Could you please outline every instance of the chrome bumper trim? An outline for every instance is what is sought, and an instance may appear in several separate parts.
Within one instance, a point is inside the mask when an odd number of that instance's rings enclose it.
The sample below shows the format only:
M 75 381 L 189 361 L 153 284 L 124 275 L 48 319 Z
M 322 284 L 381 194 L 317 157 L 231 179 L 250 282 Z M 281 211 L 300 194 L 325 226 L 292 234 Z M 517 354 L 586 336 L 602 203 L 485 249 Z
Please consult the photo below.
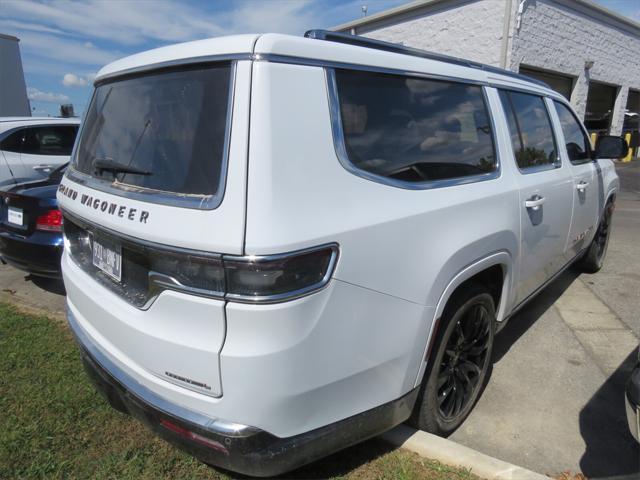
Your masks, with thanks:
M 207 416 L 171 402 L 155 393 L 134 379 L 120 368 L 101 351 L 82 328 L 67 305 L 67 320 L 78 342 L 95 360 L 106 371 L 125 387 L 131 393 L 149 405 L 174 417 L 182 419 L 210 432 L 228 437 L 239 438 L 251 436 L 263 431 L 256 428 Z

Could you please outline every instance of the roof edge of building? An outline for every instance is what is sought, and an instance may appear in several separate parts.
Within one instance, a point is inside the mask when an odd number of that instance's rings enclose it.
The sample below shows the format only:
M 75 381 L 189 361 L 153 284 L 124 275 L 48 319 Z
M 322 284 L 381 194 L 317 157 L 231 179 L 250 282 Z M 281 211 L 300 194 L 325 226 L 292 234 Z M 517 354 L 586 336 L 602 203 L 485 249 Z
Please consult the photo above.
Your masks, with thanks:
M 17 42 L 21 41 L 16 37 L 11 35 L 0 33 L 0 37 L 1 39 L 12 40 Z
M 403 14 L 417 10 L 427 6 L 433 5 L 439 3 L 444 3 L 452 0 L 416 0 L 367 16 L 354 20 L 353 20 L 334 27 L 331 27 L 327 30 L 336 31 L 342 31 L 353 28 L 358 27 Z
M 451 2 L 456 0 L 417 0 L 395 7 L 364 17 L 329 28 L 332 31 L 345 31 L 381 21 L 400 15 L 407 14 L 425 7 L 429 7 L 438 4 Z M 579 5 L 584 9 L 593 11 L 610 19 L 615 23 L 621 23 L 640 34 L 640 23 L 630 18 L 615 12 L 594 2 L 593 0 L 565 0 L 557 3 L 573 3 Z

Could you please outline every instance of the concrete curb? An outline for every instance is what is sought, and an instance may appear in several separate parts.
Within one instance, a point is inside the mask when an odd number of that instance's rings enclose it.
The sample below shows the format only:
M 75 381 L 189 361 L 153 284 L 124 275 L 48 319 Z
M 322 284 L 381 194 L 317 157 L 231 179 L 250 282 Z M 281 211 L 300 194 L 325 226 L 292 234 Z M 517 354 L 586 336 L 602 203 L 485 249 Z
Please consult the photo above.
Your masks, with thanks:
M 427 458 L 435 460 L 448 465 L 462 467 L 468 469 L 477 476 L 491 480 L 549 480 L 549 477 L 489 456 L 446 439 L 421 431 L 416 430 L 405 425 L 401 425 L 381 435 L 382 439 L 395 446 L 404 448 Z

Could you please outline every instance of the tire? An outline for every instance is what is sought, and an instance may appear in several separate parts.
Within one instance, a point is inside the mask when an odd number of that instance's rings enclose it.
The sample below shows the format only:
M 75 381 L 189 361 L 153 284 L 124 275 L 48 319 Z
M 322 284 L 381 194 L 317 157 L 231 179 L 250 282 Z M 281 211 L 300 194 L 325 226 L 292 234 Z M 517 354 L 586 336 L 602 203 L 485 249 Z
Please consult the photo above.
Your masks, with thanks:
M 611 221 L 614 208 L 613 202 L 609 201 L 604 210 L 602 218 L 593 239 L 586 252 L 576 263 L 576 267 L 581 271 L 587 273 L 596 273 L 602 268 L 608 247 L 611 227 Z
M 493 299 L 488 289 L 479 284 L 473 283 L 466 287 L 452 298 L 446 306 L 438 328 L 437 335 L 413 414 L 409 421 L 416 428 L 441 436 L 448 436 L 458 428 L 470 413 L 484 387 L 492 362 L 491 357 L 495 332 L 495 308 Z

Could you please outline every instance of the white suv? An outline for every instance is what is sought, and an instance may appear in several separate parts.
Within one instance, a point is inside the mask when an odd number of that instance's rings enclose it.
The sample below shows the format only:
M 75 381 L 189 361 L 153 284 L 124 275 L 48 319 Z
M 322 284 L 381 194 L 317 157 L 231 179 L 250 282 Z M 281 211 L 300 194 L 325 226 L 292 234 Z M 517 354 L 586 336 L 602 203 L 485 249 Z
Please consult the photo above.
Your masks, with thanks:
M 58 198 L 64 213 L 65 249 L 62 264 L 67 294 L 69 322 L 78 339 L 89 374 L 114 407 L 138 417 L 159 434 L 208 463 L 248 474 L 266 476 L 289 470 L 381 432 L 409 419 L 419 427 L 445 436 L 458 427 L 471 410 L 486 379 L 496 330 L 559 272 L 576 260 L 591 272 L 602 266 L 618 181 L 611 158 L 623 155 L 624 140 L 604 136 L 595 154 L 586 131 L 564 98 L 544 85 L 508 71 L 348 35 L 313 30 L 304 38 L 272 34 L 233 36 L 166 47 L 118 60 L 99 71 L 92 99 Z
M 36 180 L 45 178 L 56 168 L 68 162 L 73 147 L 80 122 L 78 118 L 22 117 L 0 117 L 0 187 L 4 185 L 11 185 L 29 180 Z

